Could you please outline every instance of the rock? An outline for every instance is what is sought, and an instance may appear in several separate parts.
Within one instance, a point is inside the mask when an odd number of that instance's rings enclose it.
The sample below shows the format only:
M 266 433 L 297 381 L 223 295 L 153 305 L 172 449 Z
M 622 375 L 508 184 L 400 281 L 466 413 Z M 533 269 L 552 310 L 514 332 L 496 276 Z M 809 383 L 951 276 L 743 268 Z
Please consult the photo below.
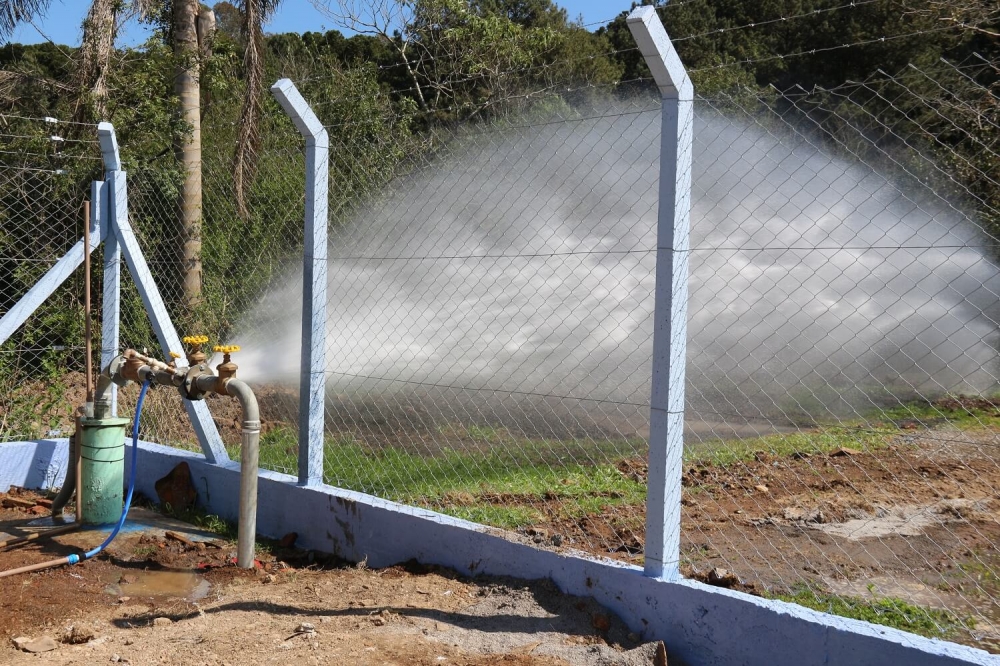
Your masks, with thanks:
M 78 644 L 85 643 L 94 639 L 97 634 L 91 626 L 85 623 L 78 623 L 70 627 L 65 637 L 64 642 L 72 644 Z
M 592 625 L 597 631 L 606 632 L 611 629 L 611 622 L 608 616 L 597 612 L 592 618 Z
M 283 548 L 292 548 L 296 541 L 298 536 L 296 532 L 291 532 L 284 535 L 280 540 L 278 545 Z
M 52 509 L 53 501 L 50 499 L 43 498 L 36 500 L 36 505 L 42 506 L 48 510 Z
M 174 510 L 182 510 L 193 506 L 197 498 L 197 492 L 193 485 L 190 469 L 186 462 L 180 462 L 169 474 L 155 482 L 155 490 L 161 504 L 168 504 Z
M 385 618 L 376 615 L 371 618 L 371 621 L 374 626 L 385 626 L 386 622 Z
M 49 636 L 43 636 L 33 639 L 25 637 L 20 637 L 12 639 L 16 647 L 23 651 L 33 653 L 40 653 L 55 650 L 58 646 L 55 640 Z
M 821 510 L 814 508 L 808 509 L 797 507 L 788 507 L 783 510 L 783 516 L 785 520 L 797 522 L 812 522 L 821 523 L 825 522 L 825 518 Z
M 739 578 L 733 573 L 723 568 L 715 567 L 708 573 L 707 580 L 708 584 L 720 587 L 732 587 L 740 583 Z
M 308 633 L 315 633 L 316 631 L 314 624 L 307 622 L 303 622 L 299 624 L 295 630 L 295 634 Z
M 553 534 L 551 538 L 552 545 L 557 547 L 561 546 L 563 541 L 563 537 L 559 534 Z
M 152 621 L 153 626 L 165 626 L 173 624 L 173 620 L 167 617 L 157 617 Z
M 762 485 L 755 485 L 753 488 L 759 492 L 765 493 L 769 493 L 769 489 L 766 485 L 760 484 Z
M 851 456 L 859 455 L 862 453 L 861 451 L 845 447 L 842 447 L 835 450 L 830 453 L 830 457 Z
M 117 663 L 121 661 L 121 657 L 117 654 L 113 654 L 112 656 L 111 654 L 110 661 L 113 663 Z

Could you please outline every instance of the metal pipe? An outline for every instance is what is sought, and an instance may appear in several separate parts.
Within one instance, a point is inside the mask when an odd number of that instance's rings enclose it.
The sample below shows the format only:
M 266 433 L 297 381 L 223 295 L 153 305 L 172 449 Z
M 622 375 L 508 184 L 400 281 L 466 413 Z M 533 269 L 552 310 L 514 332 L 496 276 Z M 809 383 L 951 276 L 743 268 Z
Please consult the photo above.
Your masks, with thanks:
M 74 556 L 71 555 L 57 559 L 5 571 L 0 571 L 0 578 L 46 569 L 67 564 L 75 563 Z
M 252 390 L 244 381 L 234 378 L 222 380 L 225 394 L 236 398 L 241 405 L 243 414 L 241 444 L 241 469 L 237 559 L 237 565 L 242 568 L 249 568 L 253 567 L 256 529 L 259 457 L 260 417 L 258 403 Z M 197 378 L 198 389 L 207 391 L 216 389 L 219 377 L 208 373 Z
M 75 499 L 75 519 L 77 523 L 82 523 L 83 513 L 83 501 L 81 492 L 82 484 L 82 421 L 78 410 L 75 420 L 76 427 L 75 432 L 76 447 L 74 453 L 74 484 L 76 492 Z
M 77 455 L 76 444 L 78 432 L 76 431 L 69 437 L 69 448 L 68 467 L 64 482 L 62 487 L 57 495 L 53 500 L 52 511 L 52 516 L 61 516 L 63 510 L 69 499 L 77 487 L 76 470 L 78 468 L 76 456 Z
M 257 401 L 251 389 L 242 380 L 230 379 L 226 384 L 226 390 L 229 395 L 237 398 L 243 409 L 243 417 L 241 441 L 241 469 L 237 564 L 241 568 L 253 568 L 256 528 L 259 455 L 260 419 Z
M 16 545 L 32 541 L 39 539 L 63 534 L 77 530 L 81 527 L 81 523 L 76 522 L 71 524 L 50 529 L 43 532 L 37 532 L 26 536 L 9 539 L 5 541 L 0 541 L 0 550 Z

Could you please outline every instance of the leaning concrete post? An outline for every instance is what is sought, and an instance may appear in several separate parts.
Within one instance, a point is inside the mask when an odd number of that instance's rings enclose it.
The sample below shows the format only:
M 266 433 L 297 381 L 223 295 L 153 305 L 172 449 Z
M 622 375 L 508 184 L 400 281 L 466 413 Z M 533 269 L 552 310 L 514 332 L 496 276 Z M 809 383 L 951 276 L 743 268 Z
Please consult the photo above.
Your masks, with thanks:
M 298 473 L 300 485 L 322 484 L 323 473 L 325 394 L 325 337 L 326 327 L 328 180 L 329 139 L 325 129 L 290 79 L 281 79 L 271 87 L 271 92 L 306 140 L 305 221 L 303 271 L 303 306 L 300 387 L 299 446 Z
M 672 579 L 678 575 L 680 551 L 681 472 L 683 448 L 683 422 L 687 328 L 690 204 L 693 123 L 693 86 L 653 6 L 636 7 L 627 19 L 627 23 L 662 95 L 661 151 L 654 312 L 653 361 L 650 409 L 649 463 L 645 552 L 645 574 L 652 577 Z

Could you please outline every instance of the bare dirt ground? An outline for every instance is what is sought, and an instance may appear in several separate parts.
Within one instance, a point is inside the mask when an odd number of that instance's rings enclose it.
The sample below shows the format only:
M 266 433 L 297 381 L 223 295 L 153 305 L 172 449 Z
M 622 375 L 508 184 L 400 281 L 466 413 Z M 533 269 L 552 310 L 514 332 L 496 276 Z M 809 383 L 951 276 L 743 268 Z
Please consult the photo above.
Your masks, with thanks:
M 155 528 L 121 535 L 100 557 L 76 566 L 0 578 L 0 664 L 346 664 L 558 666 L 633 666 L 666 663 L 660 644 L 643 643 L 616 618 L 591 600 L 563 595 L 549 582 L 462 578 L 446 570 L 412 564 L 377 571 L 328 561 L 323 555 L 277 546 L 259 553 L 259 567 L 241 571 L 231 563 L 233 544 L 191 535 L 192 544 L 174 540 Z M 48 559 L 96 545 L 96 533 L 73 533 L 0 552 L 0 571 Z M 0 531 L 15 532 L 42 510 L 21 506 L 0 510 Z M 34 654 L 19 648 L 14 639 L 42 640 L 48 650 Z M 16 491 L 2 498 L 33 502 L 39 495 Z
M 788 594 L 805 588 L 863 600 L 898 599 L 923 608 L 950 613 L 965 625 L 945 637 L 995 652 L 1000 652 L 1000 513 L 1000 437 L 994 429 L 944 430 L 901 435 L 888 448 L 865 451 L 843 448 L 827 453 L 774 456 L 759 452 L 753 460 L 721 467 L 710 464 L 691 465 L 684 470 L 682 509 L 682 574 L 710 583 L 758 594 Z M 568 518 L 562 500 L 533 502 L 547 519 L 525 532 L 557 535 L 577 548 L 586 543 L 622 543 L 622 547 L 601 554 L 637 564 L 642 563 L 643 505 L 609 507 L 607 514 Z M 623 475 L 646 482 L 645 460 L 623 460 L 617 466 Z

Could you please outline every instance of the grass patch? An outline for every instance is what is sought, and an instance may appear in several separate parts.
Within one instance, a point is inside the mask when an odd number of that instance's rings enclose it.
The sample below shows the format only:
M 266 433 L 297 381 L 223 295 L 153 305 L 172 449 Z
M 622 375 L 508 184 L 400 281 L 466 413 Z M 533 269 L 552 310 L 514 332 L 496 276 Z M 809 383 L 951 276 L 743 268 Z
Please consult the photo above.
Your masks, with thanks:
M 710 442 L 700 446 L 686 449 L 684 459 L 686 464 L 711 464 L 722 467 L 753 460 L 756 453 L 765 453 L 778 457 L 788 457 L 795 454 L 824 454 L 844 447 L 869 451 L 886 447 L 897 432 L 880 432 L 859 427 L 843 427 L 837 426 L 801 432 L 773 434 L 755 438 Z
M 792 602 L 819 611 L 890 627 L 932 638 L 947 638 L 973 627 L 971 620 L 963 619 L 948 611 L 913 605 L 899 598 L 889 597 L 866 599 L 822 593 L 808 587 L 803 586 L 793 589 L 792 593 L 774 595 L 770 598 Z
M 428 506 L 458 517 L 505 528 L 523 527 L 545 519 L 533 505 L 555 501 L 560 516 L 570 518 L 608 512 L 608 508 L 641 505 L 646 501 L 646 484 L 621 473 L 612 462 L 645 456 L 645 443 L 636 439 L 600 440 L 589 438 L 556 440 L 517 437 L 507 429 L 476 425 L 447 424 L 437 428 L 437 435 L 456 447 L 440 449 L 434 456 L 411 453 L 399 448 L 374 449 L 348 435 L 326 437 L 324 482 L 405 503 Z M 956 426 L 973 428 L 1000 413 L 988 400 L 947 399 L 934 403 L 918 402 L 880 411 L 871 419 L 786 433 L 776 433 L 748 439 L 721 440 L 687 448 L 684 456 L 685 464 L 710 465 L 721 468 L 753 460 L 760 452 L 783 459 L 798 454 L 823 455 L 844 447 L 868 452 L 886 448 L 914 421 L 941 423 L 944 412 Z M 263 468 L 295 474 L 298 452 L 297 431 L 289 426 L 269 431 L 261 437 L 260 463 Z M 238 447 L 230 452 L 236 459 Z M 587 464 L 576 460 L 599 462 Z
M 485 522 L 520 527 L 536 513 L 519 505 L 545 499 L 593 499 L 604 504 L 638 504 L 645 501 L 646 486 L 625 477 L 611 464 L 588 465 L 572 462 L 552 463 L 548 457 L 553 444 L 545 440 L 520 440 L 501 450 L 463 451 L 445 449 L 433 456 L 413 454 L 397 448 L 373 451 L 350 438 L 328 438 L 326 442 L 324 479 L 329 484 L 408 503 L 434 503 L 453 515 L 472 520 L 473 509 L 496 519 Z M 260 459 L 261 467 L 282 470 L 294 469 L 297 455 L 297 433 L 290 429 L 275 429 L 262 436 Z M 451 499 L 456 496 L 472 496 L 476 505 L 462 506 Z M 560 446 L 572 445 L 561 441 Z

